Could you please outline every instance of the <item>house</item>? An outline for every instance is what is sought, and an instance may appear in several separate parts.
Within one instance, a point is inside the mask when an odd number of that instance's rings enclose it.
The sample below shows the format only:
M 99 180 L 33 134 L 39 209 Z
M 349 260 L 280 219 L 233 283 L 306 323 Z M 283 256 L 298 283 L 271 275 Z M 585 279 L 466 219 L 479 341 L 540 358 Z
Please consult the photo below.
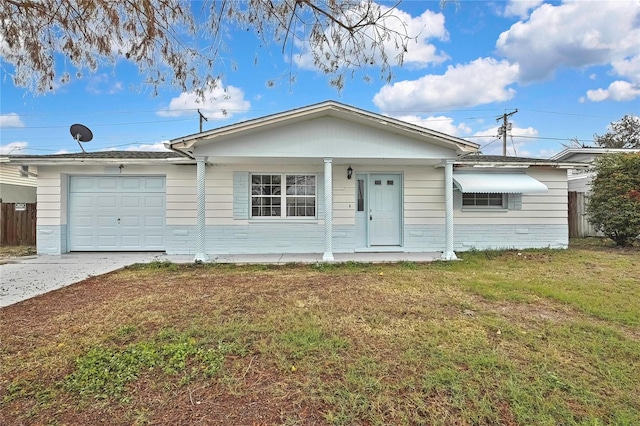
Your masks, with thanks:
M 591 185 L 594 175 L 593 171 L 587 167 L 582 167 L 568 170 L 569 212 L 569 233 L 570 237 L 576 237 L 603 236 L 588 220 L 586 212 L 586 206 L 589 193 L 591 189 Z M 576 162 L 592 164 L 597 157 L 605 154 L 628 153 L 640 152 L 640 149 L 620 148 L 588 147 L 581 147 L 577 148 L 567 148 L 552 157 L 551 161 L 568 162 Z
M 109 152 L 11 157 L 13 163 L 38 167 L 38 253 L 57 254 L 72 251 L 160 250 L 172 254 L 192 254 L 198 261 L 225 254 L 292 253 L 322 253 L 323 260 L 332 261 L 334 253 L 377 252 L 442 252 L 443 259 L 455 259 L 455 250 L 545 247 L 566 248 L 568 244 L 567 203 L 567 169 L 578 164 L 547 160 L 477 155 L 478 144 L 333 101 L 329 101 L 174 139 L 166 145 L 172 152 Z
M 582 147 L 578 148 L 567 148 L 552 157 L 551 160 L 565 162 L 576 162 L 592 164 L 596 158 L 604 154 L 629 153 L 640 152 L 640 149 L 620 148 L 588 147 Z M 568 174 L 568 190 L 571 192 L 586 193 L 590 192 L 590 188 L 593 177 L 593 172 L 588 168 L 581 167 L 577 169 L 569 169 Z
M 37 170 L 28 168 L 30 166 L 21 166 L 9 164 L 7 156 L 0 158 L 0 202 L 7 203 L 36 203 Z

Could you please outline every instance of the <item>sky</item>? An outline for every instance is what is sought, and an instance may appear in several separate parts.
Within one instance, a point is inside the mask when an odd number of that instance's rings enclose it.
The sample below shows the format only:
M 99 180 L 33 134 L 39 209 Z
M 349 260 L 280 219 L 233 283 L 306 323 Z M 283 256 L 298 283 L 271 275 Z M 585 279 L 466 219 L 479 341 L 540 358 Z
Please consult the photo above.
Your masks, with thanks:
M 409 44 L 403 66 L 393 66 L 394 78 L 388 83 L 376 69 L 357 70 L 340 91 L 330 85 L 328 77 L 314 68 L 306 45 L 297 42 L 289 55 L 283 54 L 280 44 L 263 45 L 253 34 L 241 31 L 227 35 L 227 50 L 218 70 L 224 76 L 217 87 L 207 91 L 207 100 L 199 103 L 196 95 L 167 86 L 154 95 L 135 66 L 122 58 L 114 65 L 109 65 L 64 84 L 56 84 L 53 93 L 35 94 L 12 83 L 12 65 L 0 60 L 0 154 L 55 154 L 81 151 L 68 128 L 78 122 L 92 129 L 93 140 L 82 145 L 88 151 L 119 150 L 163 150 L 165 141 L 199 132 L 198 108 L 208 120 L 202 123 L 204 131 L 250 119 L 331 100 L 395 118 L 479 143 L 483 154 L 502 154 L 502 139 L 497 136 L 503 115 L 518 110 L 508 118 L 513 127 L 507 139 L 508 155 L 548 159 L 576 141 L 584 146 L 594 146 L 594 134 L 606 134 L 609 124 L 627 115 L 640 116 L 640 0 L 546 2 L 541 0 L 503 1 L 450 1 L 440 8 L 440 2 L 403 0 L 394 12 L 417 38 Z M 288 82 L 289 73 L 295 76 L 295 83 Z

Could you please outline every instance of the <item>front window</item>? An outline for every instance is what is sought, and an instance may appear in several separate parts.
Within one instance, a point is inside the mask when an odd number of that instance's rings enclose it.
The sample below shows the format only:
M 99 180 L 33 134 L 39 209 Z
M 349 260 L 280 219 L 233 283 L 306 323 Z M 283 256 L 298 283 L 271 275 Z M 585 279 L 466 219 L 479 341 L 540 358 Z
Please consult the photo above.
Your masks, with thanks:
M 474 207 L 497 208 L 505 208 L 504 194 L 498 193 L 462 193 L 462 203 L 463 207 Z
M 252 174 L 251 179 L 251 213 L 252 217 L 296 218 L 301 217 L 316 217 L 316 175 L 276 174 Z

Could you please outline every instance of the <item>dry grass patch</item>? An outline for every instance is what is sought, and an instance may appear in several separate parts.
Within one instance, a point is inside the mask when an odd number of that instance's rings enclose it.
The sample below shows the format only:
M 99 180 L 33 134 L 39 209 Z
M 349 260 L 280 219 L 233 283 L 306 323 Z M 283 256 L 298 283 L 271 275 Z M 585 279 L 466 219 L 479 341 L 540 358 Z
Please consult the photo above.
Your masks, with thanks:
M 639 424 L 640 364 L 640 271 L 634 267 L 637 258 L 625 252 L 577 249 L 566 251 L 467 253 L 460 262 L 421 264 L 370 265 L 356 264 L 270 267 L 266 266 L 180 266 L 156 262 L 101 276 L 0 310 L 0 424 L 71 424 L 451 424 Z
M 0 246 L 0 261 L 7 261 L 13 258 L 35 255 L 36 253 L 36 246 Z

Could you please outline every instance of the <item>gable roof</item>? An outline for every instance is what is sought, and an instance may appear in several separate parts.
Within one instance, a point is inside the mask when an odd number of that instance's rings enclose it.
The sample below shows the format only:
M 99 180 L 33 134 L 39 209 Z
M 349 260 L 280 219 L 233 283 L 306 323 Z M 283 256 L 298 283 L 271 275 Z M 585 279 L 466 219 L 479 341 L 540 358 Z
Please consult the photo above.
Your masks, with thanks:
M 466 153 L 478 151 L 480 145 L 460 138 L 379 114 L 374 113 L 333 101 L 324 102 L 245 121 L 211 130 L 174 139 L 165 144 L 168 148 L 189 153 L 196 145 L 212 143 L 234 137 L 241 133 L 246 134 L 286 125 L 323 117 L 333 117 L 375 128 L 424 140 L 438 145 L 456 149 L 459 153 Z

